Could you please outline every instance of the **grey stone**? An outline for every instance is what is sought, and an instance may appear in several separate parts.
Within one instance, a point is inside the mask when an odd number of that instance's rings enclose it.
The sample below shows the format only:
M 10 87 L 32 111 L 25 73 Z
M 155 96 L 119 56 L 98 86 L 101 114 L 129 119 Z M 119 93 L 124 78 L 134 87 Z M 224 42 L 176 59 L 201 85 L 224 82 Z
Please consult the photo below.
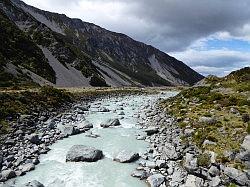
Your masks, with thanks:
M 129 163 L 134 161 L 138 159 L 139 159 L 139 154 L 131 151 L 122 150 L 124 151 L 119 152 L 118 154 L 114 159 L 115 161 L 123 163 Z
M 156 166 L 159 168 L 166 168 L 167 166 L 166 161 L 164 160 L 156 160 Z
M 21 130 L 17 130 L 15 133 L 15 135 L 23 135 L 25 133 Z
M 145 164 L 145 166 L 152 169 L 156 168 L 156 162 L 152 161 L 146 161 Z
M 106 128 L 110 127 L 117 126 L 121 125 L 119 119 L 109 119 L 105 121 L 100 124 L 101 127 Z
M 217 121 L 215 118 L 211 117 L 206 117 L 204 116 L 199 118 L 199 122 L 204 123 L 210 125 L 212 125 L 216 123 Z
M 177 170 L 176 172 L 175 170 L 172 176 L 172 180 L 171 183 L 173 186 L 181 184 L 184 180 L 185 178 L 185 173 L 182 171 Z
M 178 160 L 180 157 L 180 155 L 176 150 L 174 146 L 171 145 L 167 147 L 164 147 L 162 153 L 162 157 L 166 157 L 163 159 Z
M 146 132 L 148 136 L 150 136 L 154 134 L 159 132 L 159 129 L 156 127 L 147 127 L 149 128 L 145 129 L 145 133 Z
M 98 111 L 101 112 L 110 112 L 110 110 L 104 107 L 101 107 L 101 109 L 100 107 Z
M 93 128 L 93 124 L 86 120 L 82 122 L 78 124 L 77 123 L 77 128 L 82 129 L 86 129 L 87 128 L 88 129 Z
M 94 162 L 101 159 L 103 156 L 103 154 L 101 150 L 96 149 L 92 147 L 88 147 L 83 145 L 75 145 L 71 147 L 66 156 L 66 161 L 77 162 L 83 161 L 84 162 Z
M 203 179 L 193 175 L 188 175 L 186 181 L 183 186 L 184 187 L 199 187 L 204 186 L 203 183 L 204 185 L 204 181 Z
M 166 179 L 164 178 L 166 177 L 161 174 L 153 174 L 155 175 L 151 175 L 151 176 L 147 178 L 147 181 L 150 185 L 150 187 L 160 187 L 160 185 L 164 183 Z
M 44 185 L 38 181 L 34 180 L 32 181 L 27 183 L 22 186 L 23 187 L 44 187 Z
M 231 167 L 225 167 L 224 171 L 225 175 L 226 175 L 232 179 L 237 183 L 241 185 L 245 185 L 250 186 L 250 182 L 246 174 L 241 171 Z
M 61 130 L 62 133 L 66 136 L 68 136 L 76 134 L 75 129 L 73 125 L 68 124 L 66 125 L 62 125 L 60 130 Z
M 147 172 L 142 170 L 136 170 L 130 175 L 133 177 L 140 178 L 142 180 L 146 178 L 147 178 Z
M 185 129 L 184 131 L 184 135 L 187 137 L 191 136 L 194 132 L 194 129 Z
M 250 135 L 247 135 L 244 139 L 243 144 L 242 142 L 241 148 L 245 150 L 246 151 L 250 152 Z
M 28 172 L 35 169 L 35 165 L 32 163 L 28 163 L 26 164 L 25 164 L 19 167 L 22 171 L 23 172 Z
M 15 140 L 13 139 L 9 139 L 5 141 L 5 144 L 8 145 L 15 145 Z
M 29 135 L 28 138 L 29 141 L 34 144 L 39 144 L 40 143 L 40 139 L 38 135 L 39 134 L 32 133 L 34 134 Z
M 120 115 L 124 115 L 126 114 L 122 111 L 121 111 L 117 114 Z
M 3 170 L 1 173 L 2 176 L 1 181 L 5 181 L 11 178 L 17 177 L 16 176 L 15 172 L 11 169 L 7 169 L 9 170 Z
M 204 140 L 203 145 L 203 146 L 210 145 L 217 145 L 217 143 L 209 140 Z
M 184 167 L 190 172 L 197 170 L 198 166 L 197 168 L 197 158 L 195 158 L 193 154 L 187 153 L 186 152 Z
M 209 186 L 214 187 L 216 187 L 220 185 L 221 181 L 220 177 L 218 176 L 214 176 L 216 177 L 213 177 L 209 183 Z
M 216 176 L 220 174 L 220 172 L 218 168 L 214 166 L 211 166 L 208 171 L 208 173 L 212 176 Z

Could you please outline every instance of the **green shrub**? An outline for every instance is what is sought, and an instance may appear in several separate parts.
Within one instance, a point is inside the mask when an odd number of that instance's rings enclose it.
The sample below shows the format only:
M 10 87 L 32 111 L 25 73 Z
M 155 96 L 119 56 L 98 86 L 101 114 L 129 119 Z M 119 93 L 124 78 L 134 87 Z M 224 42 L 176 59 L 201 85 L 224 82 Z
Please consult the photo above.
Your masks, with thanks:
M 203 167 L 207 167 L 211 164 L 210 155 L 207 153 L 202 154 L 198 155 L 197 159 L 197 163 L 198 165 Z
M 108 86 L 103 78 L 98 75 L 95 75 L 95 74 L 91 77 L 90 81 L 90 85 L 92 86 L 99 87 L 107 87 Z
M 248 123 L 247 126 L 247 133 L 250 134 L 250 123 Z

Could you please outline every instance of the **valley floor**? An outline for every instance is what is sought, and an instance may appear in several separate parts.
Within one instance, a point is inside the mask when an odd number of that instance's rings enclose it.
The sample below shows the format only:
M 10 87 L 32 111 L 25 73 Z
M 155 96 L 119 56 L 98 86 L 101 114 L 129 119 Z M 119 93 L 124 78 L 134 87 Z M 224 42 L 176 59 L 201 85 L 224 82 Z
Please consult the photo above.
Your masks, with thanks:
M 246 83 L 242 87 L 219 85 L 209 84 L 190 88 L 178 89 L 180 93 L 170 99 L 152 99 L 144 102 L 135 118 L 139 121 L 141 130 L 136 137 L 139 141 L 145 140 L 149 147 L 145 152 L 140 152 L 141 159 L 136 163 L 140 164 L 131 175 L 138 178 L 146 180 L 152 187 L 165 186 L 250 186 L 249 169 L 250 162 L 249 109 L 249 91 Z M 39 155 L 49 151 L 49 145 L 64 137 L 66 131 L 54 128 L 54 123 L 53 119 L 68 122 L 79 118 L 76 116 L 88 112 L 88 103 L 97 98 L 104 98 L 108 99 L 117 98 L 122 99 L 126 95 L 158 95 L 156 93 L 177 90 L 172 88 L 125 88 L 121 89 L 113 88 L 77 88 L 69 88 L 65 90 L 60 90 L 48 87 L 38 89 L 13 91 L 14 90 L 5 90 L 0 92 L 1 106 L 1 130 L 2 152 L 0 158 L 2 170 L 2 181 L 27 172 L 34 169 L 35 165 L 39 163 Z M 72 127 L 67 127 L 68 135 L 84 132 L 89 128 L 74 131 Z M 13 147 L 16 142 L 24 142 L 17 146 L 28 146 L 23 153 L 18 152 L 18 147 Z M 19 154 L 29 154 L 24 158 L 28 163 L 18 160 Z M 108 106 L 97 109 L 109 114 Z M 43 131 L 42 137 L 36 132 Z M 121 108 L 126 106 L 126 102 L 124 104 Z

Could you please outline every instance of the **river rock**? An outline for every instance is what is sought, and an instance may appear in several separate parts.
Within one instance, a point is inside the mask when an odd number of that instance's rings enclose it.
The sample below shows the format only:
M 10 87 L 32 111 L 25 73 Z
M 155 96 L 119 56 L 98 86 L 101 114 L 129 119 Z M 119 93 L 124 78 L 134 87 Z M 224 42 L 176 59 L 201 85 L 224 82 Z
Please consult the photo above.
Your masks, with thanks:
M 8 145 L 15 145 L 15 140 L 13 139 L 9 139 L 5 141 L 5 144 Z
M 34 134 L 29 135 L 28 138 L 29 141 L 34 144 L 39 144 L 40 143 L 40 139 L 38 135 L 39 134 L 32 133 Z
M 151 175 L 151 176 L 147 178 L 147 182 L 149 183 L 151 187 L 161 187 L 159 186 L 165 182 L 165 176 L 164 176 L 161 174 L 153 174 L 155 175 Z
M 159 132 L 158 128 L 156 127 L 147 127 L 149 128 L 145 129 L 145 133 L 146 132 L 148 136 L 150 136 L 154 134 Z
M 19 167 L 20 168 L 22 172 L 28 172 L 35 169 L 35 165 L 32 163 L 28 163 L 26 164 L 25 164 Z
M 105 121 L 100 124 L 101 127 L 106 128 L 114 126 L 118 126 L 121 125 L 119 119 L 109 119 Z
M 243 185 L 250 186 L 250 182 L 246 174 L 241 171 L 231 167 L 225 167 L 224 171 L 225 175 L 226 175 L 232 179 L 237 183 L 241 185 Z
M 92 147 L 90 147 L 83 145 L 75 145 L 71 147 L 66 156 L 66 161 L 75 162 L 81 162 L 79 161 L 88 162 L 94 162 L 101 159 L 103 156 L 103 154 L 101 150 L 96 149 Z
M 1 176 L 2 176 L 0 180 L 1 181 L 5 181 L 11 178 L 17 177 L 16 176 L 15 172 L 11 169 L 7 169 L 9 170 L 4 170 L 1 172 Z
M 126 151 L 124 150 L 119 153 L 118 154 L 114 159 L 115 161 L 123 163 L 129 163 L 134 161 L 138 159 L 139 159 L 139 154 L 131 151 Z
M 88 129 L 93 128 L 93 124 L 86 120 L 82 122 L 78 124 L 77 123 L 77 128 L 80 129 Z
M 101 112 L 110 112 L 110 110 L 104 107 L 101 107 L 101 109 L 100 107 L 98 111 Z
M 147 172 L 143 170 L 136 170 L 130 175 L 133 177 L 140 178 L 142 180 L 146 178 L 147 178 Z
M 73 125 L 68 124 L 66 125 L 62 125 L 60 129 L 64 136 L 68 136 L 76 134 L 75 129 Z
M 27 183 L 21 186 L 24 187 L 44 187 L 44 185 L 38 181 L 34 180 L 32 181 Z

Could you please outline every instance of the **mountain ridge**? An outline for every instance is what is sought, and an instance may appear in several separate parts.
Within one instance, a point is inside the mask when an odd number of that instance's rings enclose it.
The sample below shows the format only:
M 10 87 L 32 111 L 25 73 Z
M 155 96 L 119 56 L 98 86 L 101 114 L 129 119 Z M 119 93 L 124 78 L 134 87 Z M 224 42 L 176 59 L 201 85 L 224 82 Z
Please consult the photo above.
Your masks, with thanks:
M 67 70 L 69 66 L 81 72 L 85 78 L 86 84 L 76 86 L 161 86 L 192 85 L 204 77 L 193 70 L 182 62 L 151 46 L 135 40 L 124 34 L 113 32 L 91 23 L 85 22 L 77 18 L 70 18 L 65 15 L 41 10 L 37 8 L 28 5 L 21 1 L 17 0 L 8 1 L 4 0 L 0 5 L 0 9 L 27 35 L 42 49 L 48 49 L 59 63 L 63 64 Z M 55 86 L 70 86 L 72 84 L 58 85 L 56 80 Z M 58 81 L 58 71 L 54 69 L 57 79 Z M 78 79 L 81 83 L 82 78 Z

